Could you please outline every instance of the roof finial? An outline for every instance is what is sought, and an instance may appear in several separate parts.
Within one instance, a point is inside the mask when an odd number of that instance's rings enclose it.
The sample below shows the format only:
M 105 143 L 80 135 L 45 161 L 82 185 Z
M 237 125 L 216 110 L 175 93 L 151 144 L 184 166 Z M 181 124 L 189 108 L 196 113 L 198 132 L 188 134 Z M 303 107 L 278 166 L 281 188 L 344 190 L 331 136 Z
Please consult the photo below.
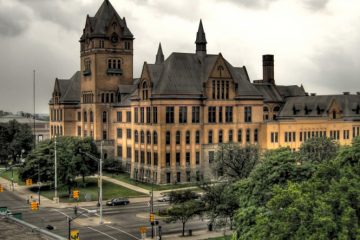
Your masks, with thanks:
M 207 43 L 205 34 L 201 18 L 200 21 L 197 34 L 196 41 L 195 40 L 196 46 L 196 52 L 202 52 L 206 53 L 206 45 Z
M 162 64 L 164 61 L 164 55 L 162 49 L 161 43 L 160 41 L 158 48 L 158 50 L 156 56 L 156 60 L 155 64 Z

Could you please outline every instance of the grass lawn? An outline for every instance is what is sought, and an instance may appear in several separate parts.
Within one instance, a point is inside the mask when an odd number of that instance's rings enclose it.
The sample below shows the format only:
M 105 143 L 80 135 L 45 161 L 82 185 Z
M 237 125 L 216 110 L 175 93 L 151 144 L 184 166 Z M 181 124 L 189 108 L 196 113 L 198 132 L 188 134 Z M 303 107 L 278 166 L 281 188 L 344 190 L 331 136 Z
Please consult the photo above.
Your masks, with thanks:
M 151 190 L 152 186 L 152 184 L 150 183 L 145 183 L 130 179 L 130 175 L 127 173 L 114 174 L 110 173 L 104 173 L 104 175 L 133 185 L 149 190 Z M 155 185 L 154 183 L 154 191 L 159 191 L 176 189 L 196 186 L 196 184 L 192 183 L 188 183 L 186 184 L 182 184 L 162 185 Z
M 117 197 L 128 197 L 126 198 L 146 196 L 143 194 L 124 187 L 117 185 L 107 181 L 103 180 L 103 200 L 105 200 Z M 98 198 L 98 191 L 97 178 L 86 178 L 86 182 L 84 186 L 81 179 L 77 179 L 78 185 L 75 189 L 79 190 L 80 197 L 79 202 L 88 201 L 96 201 Z M 69 198 L 69 197 L 66 185 L 58 188 L 58 195 L 60 198 L 60 202 L 74 202 L 73 198 Z M 41 195 L 52 200 L 54 196 L 54 189 L 49 186 L 43 186 L 41 189 Z M 30 189 L 36 194 L 38 190 L 37 186 Z
M 18 169 L 16 168 L 13 169 L 14 183 L 18 183 L 20 185 L 25 185 L 25 183 L 19 179 Z M 2 177 L 6 179 L 11 181 L 12 174 L 11 170 L 7 171 L 4 172 L 2 171 L 1 170 L 0 177 Z

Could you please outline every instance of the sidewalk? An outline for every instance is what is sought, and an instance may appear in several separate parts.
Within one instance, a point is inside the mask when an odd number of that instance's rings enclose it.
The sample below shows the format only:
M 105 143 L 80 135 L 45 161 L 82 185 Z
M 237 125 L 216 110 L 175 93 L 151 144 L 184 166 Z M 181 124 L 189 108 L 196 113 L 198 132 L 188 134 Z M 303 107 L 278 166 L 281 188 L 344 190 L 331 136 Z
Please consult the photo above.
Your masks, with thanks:
M 177 234 L 162 235 L 162 240 L 206 240 L 210 238 L 221 237 L 225 236 L 223 231 L 213 231 L 201 230 L 199 231 L 194 231 L 192 232 L 192 236 L 181 236 L 181 233 Z M 156 238 L 152 239 L 151 237 L 147 237 L 146 240 L 153 240 Z M 189 234 L 187 230 L 185 234 Z M 229 231 L 227 231 L 226 234 L 229 234 Z

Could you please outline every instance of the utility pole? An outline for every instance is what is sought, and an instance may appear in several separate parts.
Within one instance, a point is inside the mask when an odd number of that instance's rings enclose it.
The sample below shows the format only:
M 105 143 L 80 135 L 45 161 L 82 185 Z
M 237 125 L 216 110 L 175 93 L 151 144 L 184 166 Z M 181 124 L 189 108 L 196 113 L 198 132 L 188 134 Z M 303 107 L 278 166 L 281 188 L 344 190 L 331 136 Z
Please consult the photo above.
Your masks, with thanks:
M 57 151 L 56 146 L 57 142 L 56 140 L 56 136 L 55 134 L 54 151 L 55 149 L 54 155 L 55 173 L 55 180 L 54 184 L 55 192 L 54 197 L 55 195 L 54 200 L 57 204 L 58 202 L 57 186 Z
M 103 224 L 103 211 L 102 194 L 103 196 L 102 191 L 102 169 L 103 153 L 103 139 L 101 142 L 101 153 L 99 165 L 99 173 L 100 177 L 99 175 L 100 192 L 99 200 L 100 204 L 100 222 L 98 223 Z

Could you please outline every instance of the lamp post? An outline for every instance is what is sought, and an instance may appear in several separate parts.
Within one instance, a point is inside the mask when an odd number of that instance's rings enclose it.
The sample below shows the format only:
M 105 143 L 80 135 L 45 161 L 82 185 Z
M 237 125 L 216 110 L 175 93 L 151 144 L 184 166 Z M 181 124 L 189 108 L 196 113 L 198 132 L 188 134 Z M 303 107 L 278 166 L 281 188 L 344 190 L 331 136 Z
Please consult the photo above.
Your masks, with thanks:
M 150 177 L 149 180 L 151 181 L 151 185 L 150 200 L 150 216 L 153 216 L 154 212 L 153 193 L 154 181 L 153 177 Z M 151 222 L 151 237 L 154 238 L 154 230 L 155 218 L 153 222 Z M 146 177 L 145 178 L 146 180 Z
M 54 198 L 55 203 L 58 203 L 57 185 L 57 153 L 56 144 L 57 144 L 56 140 L 56 136 L 55 135 L 54 150 L 54 157 L 55 173 L 54 189 L 54 191 L 55 189 Z
M 79 149 L 79 153 L 83 154 L 98 162 L 99 164 L 99 213 L 100 211 L 99 219 L 99 223 L 102 224 L 103 224 L 103 215 L 102 192 L 102 168 L 103 150 L 103 141 L 101 141 L 101 154 L 100 159 L 99 159 L 93 155 L 89 153 L 83 152 L 80 147 Z

